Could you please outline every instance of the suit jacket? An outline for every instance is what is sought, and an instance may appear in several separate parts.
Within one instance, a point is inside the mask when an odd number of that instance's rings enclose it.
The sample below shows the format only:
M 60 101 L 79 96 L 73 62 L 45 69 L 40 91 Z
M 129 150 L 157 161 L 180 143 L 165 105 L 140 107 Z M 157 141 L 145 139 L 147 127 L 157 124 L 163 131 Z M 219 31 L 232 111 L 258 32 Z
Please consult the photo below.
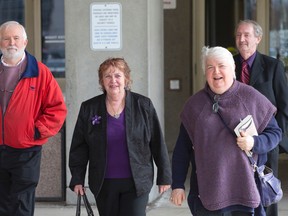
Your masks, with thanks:
M 167 150 L 156 112 L 151 100 L 139 94 L 128 91 L 126 91 L 125 108 L 125 116 L 126 136 L 130 163 L 132 174 L 136 189 L 137 195 L 148 193 L 153 185 L 154 175 L 154 168 L 153 159 L 158 169 L 156 181 L 157 185 L 171 185 L 172 180 L 170 162 Z M 84 186 L 86 171 L 88 162 L 89 162 L 88 181 L 89 187 L 96 198 L 98 195 L 105 177 L 107 146 L 107 136 L 106 132 L 107 126 L 106 95 L 102 94 L 86 101 L 82 103 L 73 134 L 69 158 L 69 167 L 72 175 L 70 187 L 73 191 L 75 185 L 80 184 Z M 93 125 L 92 118 L 96 115 L 102 118 Z
M 279 60 L 266 55 L 260 53 L 256 50 L 256 56 L 253 63 L 251 68 L 249 85 L 253 86 L 256 89 L 268 98 L 277 108 L 277 113 L 275 117 L 279 126 L 283 130 L 282 140 L 280 143 L 280 151 L 288 152 L 288 138 L 287 134 L 288 126 L 288 90 L 287 79 L 285 73 L 285 69 L 283 63 Z M 236 66 L 236 79 L 240 81 L 241 71 L 241 65 L 240 54 L 236 54 L 234 58 Z

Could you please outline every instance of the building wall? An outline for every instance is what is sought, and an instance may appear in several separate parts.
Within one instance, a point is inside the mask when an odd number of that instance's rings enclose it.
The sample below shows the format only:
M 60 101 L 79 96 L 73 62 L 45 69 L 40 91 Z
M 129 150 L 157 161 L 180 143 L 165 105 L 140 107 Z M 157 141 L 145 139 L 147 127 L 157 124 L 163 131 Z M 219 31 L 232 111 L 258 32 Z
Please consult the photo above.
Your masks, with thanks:
M 172 152 L 174 148 L 179 131 L 180 121 L 179 115 L 186 100 L 192 93 L 192 42 L 192 1 L 177 1 L 177 7 L 174 9 L 168 9 L 164 10 L 164 50 L 165 48 L 164 57 L 164 64 L 165 104 L 165 128 L 166 134 L 165 138 L 169 151 Z M 171 89 L 170 82 L 179 80 L 179 89 Z

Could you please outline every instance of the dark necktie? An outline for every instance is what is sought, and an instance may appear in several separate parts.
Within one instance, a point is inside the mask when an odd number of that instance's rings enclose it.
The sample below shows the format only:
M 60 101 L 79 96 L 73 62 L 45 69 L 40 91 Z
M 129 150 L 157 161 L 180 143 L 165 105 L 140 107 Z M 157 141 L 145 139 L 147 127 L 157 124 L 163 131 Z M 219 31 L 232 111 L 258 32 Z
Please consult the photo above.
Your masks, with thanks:
M 243 61 L 242 64 L 241 79 L 242 82 L 248 84 L 249 84 L 249 76 L 248 63 L 245 61 Z

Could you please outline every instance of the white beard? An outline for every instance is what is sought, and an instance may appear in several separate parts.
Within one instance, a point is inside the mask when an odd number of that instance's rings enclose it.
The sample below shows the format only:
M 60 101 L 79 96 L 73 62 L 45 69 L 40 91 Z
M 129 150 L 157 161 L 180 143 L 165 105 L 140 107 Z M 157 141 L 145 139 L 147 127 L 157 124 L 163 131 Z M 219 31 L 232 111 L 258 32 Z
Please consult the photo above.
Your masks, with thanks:
M 21 48 L 23 49 L 19 49 L 15 50 L 16 49 L 10 50 L 8 49 L 2 50 L 2 52 L 4 59 L 12 60 L 16 60 L 22 58 L 22 57 L 24 54 L 25 48 Z

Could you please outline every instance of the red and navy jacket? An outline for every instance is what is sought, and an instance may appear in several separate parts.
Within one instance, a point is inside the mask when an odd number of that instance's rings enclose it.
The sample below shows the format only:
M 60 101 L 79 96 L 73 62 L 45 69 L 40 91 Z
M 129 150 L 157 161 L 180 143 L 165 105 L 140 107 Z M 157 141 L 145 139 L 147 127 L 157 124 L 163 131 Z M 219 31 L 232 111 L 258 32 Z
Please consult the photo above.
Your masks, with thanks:
M 35 57 L 26 52 L 27 64 L 26 68 L 22 75 L 20 80 L 15 89 L 8 104 L 5 114 L 1 110 L 0 115 L 0 145 L 6 145 L 14 148 L 23 149 L 42 145 L 47 142 L 48 138 L 58 133 L 62 126 L 66 117 L 67 111 L 62 92 L 57 82 L 48 68 L 42 63 L 37 61 Z

